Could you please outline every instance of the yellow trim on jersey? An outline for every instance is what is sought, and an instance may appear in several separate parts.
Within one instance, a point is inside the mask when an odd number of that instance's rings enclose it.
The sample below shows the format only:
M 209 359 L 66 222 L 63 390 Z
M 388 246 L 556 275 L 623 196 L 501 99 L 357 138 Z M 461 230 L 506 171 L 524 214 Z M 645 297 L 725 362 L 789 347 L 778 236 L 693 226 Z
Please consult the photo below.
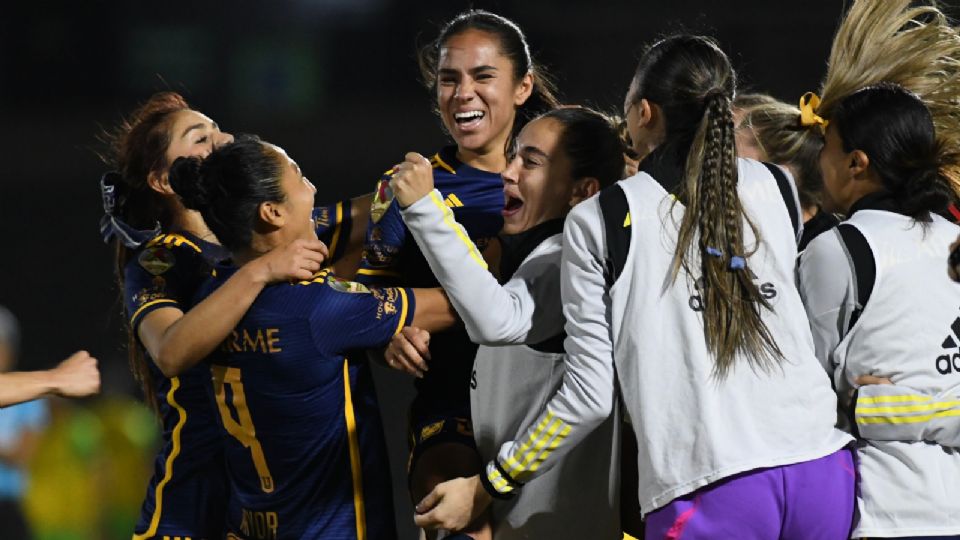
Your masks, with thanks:
M 390 270 L 380 269 L 368 269 L 362 268 L 357 270 L 357 275 L 382 276 L 399 276 L 398 272 Z
M 323 284 L 328 276 L 332 272 L 331 268 L 324 268 L 318 272 L 309 280 L 298 281 L 298 285 L 309 285 L 315 283 Z
M 960 401 L 949 401 L 945 402 L 937 402 L 919 405 L 886 406 L 874 407 L 856 407 L 855 414 L 865 414 L 870 415 L 882 413 L 893 413 L 916 412 L 921 412 L 935 410 L 942 410 L 960 406 Z
M 342 228 L 343 210 L 343 203 L 339 201 L 336 205 L 336 212 L 335 223 L 336 223 L 332 237 L 331 244 L 328 251 L 332 258 L 335 254 Z
M 627 212 L 623 225 L 624 228 L 631 226 L 632 222 L 631 221 L 631 216 L 630 212 Z
M 895 395 L 893 396 L 881 396 L 869 398 L 858 398 L 857 405 L 866 404 L 892 403 L 909 402 L 916 401 L 920 402 L 931 401 L 933 398 L 921 395 Z
M 960 416 L 960 409 L 952 409 L 926 415 L 906 416 L 879 416 L 857 417 L 857 424 L 878 424 L 882 423 L 899 424 L 920 423 L 929 421 L 935 418 L 942 418 L 947 417 Z
M 352 401 L 352 394 L 347 360 L 345 359 L 343 365 L 345 401 L 345 417 L 347 429 L 354 495 L 355 516 L 357 540 L 367 540 L 366 528 L 365 506 L 363 492 L 362 475 L 358 434 Z
M 451 192 L 443 202 L 449 207 L 463 207 L 464 205 L 456 195 Z
M 431 160 L 431 164 L 436 168 L 438 166 L 446 170 L 452 174 L 457 175 L 456 171 L 450 165 L 443 161 L 439 154 L 435 154 Z
M 394 333 L 394 336 L 400 332 L 404 325 L 408 310 L 408 300 L 407 295 L 405 289 L 401 288 L 396 288 L 399 292 L 400 297 L 402 304 L 401 311 L 397 327 Z
M 479 252 L 475 245 L 466 234 L 464 230 L 455 220 L 452 212 L 444 203 L 438 194 L 436 190 L 430 192 L 430 197 L 433 202 L 441 211 L 444 223 L 455 232 L 457 236 L 468 249 L 469 254 L 484 270 L 488 270 L 488 265 Z
M 187 412 L 176 401 L 174 395 L 180 384 L 179 377 L 172 377 L 170 389 L 166 396 L 168 404 L 178 411 L 179 419 L 172 433 L 172 450 L 166 461 L 164 478 L 158 483 L 155 489 L 155 509 L 148 529 L 142 535 L 134 534 L 132 540 L 148 540 L 156 534 L 162 512 L 163 490 L 172 477 L 174 461 L 179 454 L 181 445 L 180 436 L 183 427 L 187 419 Z
M 154 305 L 161 303 L 165 303 L 178 304 L 177 300 L 169 299 L 158 299 L 146 303 L 137 309 L 134 313 L 130 318 L 130 324 L 133 325 L 133 323 L 142 312 L 147 308 Z
M 532 472 L 538 469 L 541 463 L 546 460 L 549 456 L 569 433 L 570 427 L 561 419 L 556 417 L 552 411 L 548 411 L 529 438 L 523 443 L 517 451 L 510 455 L 504 464 L 506 473 L 518 480 L 518 475 L 524 472 Z
M 201 248 L 193 242 L 180 234 L 165 234 L 156 237 L 147 244 L 147 247 L 151 247 L 160 244 L 177 247 L 184 245 L 187 245 L 199 253 L 202 253 Z

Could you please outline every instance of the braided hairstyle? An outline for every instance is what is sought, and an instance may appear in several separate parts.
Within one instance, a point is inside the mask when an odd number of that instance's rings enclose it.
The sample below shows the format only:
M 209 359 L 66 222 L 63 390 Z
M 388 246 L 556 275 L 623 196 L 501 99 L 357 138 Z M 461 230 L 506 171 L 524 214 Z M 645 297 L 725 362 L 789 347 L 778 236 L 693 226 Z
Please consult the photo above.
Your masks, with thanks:
M 630 86 L 626 104 L 634 105 L 644 98 L 659 107 L 665 120 L 665 136 L 661 146 L 666 156 L 686 163 L 676 202 L 685 205 L 672 266 L 673 280 L 677 279 L 681 269 L 692 275 L 702 275 L 703 322 L 707 348 L 714 355 L 716 376 L 723 378 L 741 356 L 753 367 L 766 370 L 782 359 L 782 353 L 761 316 L 761 309 L 772 309 L 752 279 L 749 258 L 756 246 L 748 254 L 744 239 L 745 224 L 750 228 L 758 246 L 760 241 L 759 231 L 744 213 L 738 194 L 738 178 L 732 109 L 736 79 L 728 58 L 712 39 L 700 36 L 678 35 L 657 42 L 643 55 Z

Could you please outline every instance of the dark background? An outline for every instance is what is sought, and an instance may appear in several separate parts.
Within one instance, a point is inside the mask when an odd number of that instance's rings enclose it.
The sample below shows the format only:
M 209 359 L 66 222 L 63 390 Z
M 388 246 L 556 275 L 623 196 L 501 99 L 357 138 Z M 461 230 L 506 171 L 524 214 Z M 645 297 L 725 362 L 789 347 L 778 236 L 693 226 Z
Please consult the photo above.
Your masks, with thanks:
M 4 253 L 0 265 L 0 302 L 20 317 L 23 333 L 21 368 L 46 368 L 80 347 L 100 358 L 105 378 L 104 392 L 134 392 L 126 364 L 110 250 L 99 241 L 97 223 L 102 211 L 96 182 L 103 167 L 97 157 L 98 135 L 156 90 L 172 89 L 183 93 L 191 104 L 217 121 L 225 131 L 255 133 L 286 148 L 317 187 L 319 200 L 326 202 L 371 191 L 379 174 L 412 149 L 430 153 L 446 141 L 438 121 L 431 113 L 431 96 L 420 86 L 414 54 L 416 44 L 434 37 L 440 24 L 468 6 L 488 8 L 514 19 L 525 30 L 535 56 L 553 73 L 564 101 L 618 111 L 642 46 L 663 34 L 683 29 L 713 34 L 732 58 L 744 86 L 794 103 L 803 92 L 816 89 L 825 69 L 831 38 L 846 3 L 839 0 L 785 1 L 774 0 L 568 1 L 494 1 L 296 0 L 212 2 L 89 1 L 56 3 L 41 1 L 6 2 L 0 10 L 0 227 Z M 397 404 L 409 390 L 406 379 L 380 372 L 381 401 Z M 398 464 L 402 463 L 401 415 L 387 419 Z

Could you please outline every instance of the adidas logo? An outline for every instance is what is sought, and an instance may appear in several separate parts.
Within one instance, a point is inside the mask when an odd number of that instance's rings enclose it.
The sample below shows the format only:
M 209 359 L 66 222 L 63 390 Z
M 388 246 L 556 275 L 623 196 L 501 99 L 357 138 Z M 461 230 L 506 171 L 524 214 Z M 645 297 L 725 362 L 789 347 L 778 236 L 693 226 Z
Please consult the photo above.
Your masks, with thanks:
M 463 207 L 464 205 L 456 195 L 451 192 L 444 201 L 445 205 L 451 208 Z
M 937 371 L 943 375 L 947 375 L 954 371 L 960 373 L 960 346 L 957 341 L 960 337 L 960 317 L 957 317 L 950 326 L 952 333 L 947 336 L 940 346 L 944 349 L 953 351 L 952 354 L 948 353 L 943 354 L 937 357 L 935 364 Z
M 695 284 L 696 294 L 690 296 L 688 304 L 691 309 L 696 312 L 702 312 L 704 309 L 704 303 L 701 295 L 706 285 L 704 278 L 701 277 L 696 280 Z M 774 284 L 771 282 L 756 283 L 761 296 L 766 300 L 771 301 L 776 298 L 778 294 Z M 746 271 L 752 280 L 756 282 L 760 279 L 749 267 Z

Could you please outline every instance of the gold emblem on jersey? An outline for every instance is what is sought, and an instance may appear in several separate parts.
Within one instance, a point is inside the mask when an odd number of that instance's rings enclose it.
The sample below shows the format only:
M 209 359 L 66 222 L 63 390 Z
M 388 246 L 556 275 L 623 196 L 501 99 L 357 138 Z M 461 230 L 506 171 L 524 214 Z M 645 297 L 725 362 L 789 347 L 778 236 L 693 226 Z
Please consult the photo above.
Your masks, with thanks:
M 172 252 L 164 247 L 158 246 L 153 246 L 145 249 L 138 258 L 139 264 L 152 275 L 158 276 L 166 272 L 175 265 L 175 258 Z
M 383 217 L 393 200 L 394 196 L 388 179 L 382 179 L 378 184 L 377 189 L 372 202 L 370 215 L 373 222 L 376 223 Z
M 327 277 L 327 284 L 336 291 L 344 293 L 363 293 L 368 294 L 372 292 L 364 285 L 360 283 L 343 279 L 331 275 Z

